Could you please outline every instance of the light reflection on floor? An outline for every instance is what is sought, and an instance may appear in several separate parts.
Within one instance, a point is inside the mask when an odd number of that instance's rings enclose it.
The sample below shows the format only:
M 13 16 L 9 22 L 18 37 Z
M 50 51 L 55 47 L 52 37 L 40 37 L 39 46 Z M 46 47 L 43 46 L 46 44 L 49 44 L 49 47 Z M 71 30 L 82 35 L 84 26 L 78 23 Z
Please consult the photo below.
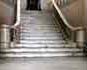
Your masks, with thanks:
M 77 57 L 59 57 L 57 58 L 22 58 L 16 59 L 18 58 L 12 59 L 6 59 L 2 60 L 1 58 L 0 63 L 0 70 L 87 70 L 87 58 Z

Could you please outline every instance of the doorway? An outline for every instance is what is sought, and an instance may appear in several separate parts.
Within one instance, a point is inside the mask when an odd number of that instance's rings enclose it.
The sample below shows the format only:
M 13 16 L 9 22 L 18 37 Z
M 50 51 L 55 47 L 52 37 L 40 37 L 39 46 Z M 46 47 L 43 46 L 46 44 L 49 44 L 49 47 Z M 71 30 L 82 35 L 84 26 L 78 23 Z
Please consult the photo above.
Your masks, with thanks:
M 27 0 L 27 5 L 26 10 L 41 10 L 41 4 L 40 0 Z

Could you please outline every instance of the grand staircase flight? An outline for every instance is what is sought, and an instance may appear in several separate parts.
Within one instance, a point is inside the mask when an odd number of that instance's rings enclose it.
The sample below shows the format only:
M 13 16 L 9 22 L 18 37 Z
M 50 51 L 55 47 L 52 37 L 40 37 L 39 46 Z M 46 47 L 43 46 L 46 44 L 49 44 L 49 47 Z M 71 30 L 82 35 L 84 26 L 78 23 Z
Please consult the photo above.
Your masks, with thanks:
M 76 48 L 75 46 L 71 47 L 72 45 L 68 43 L 61 30 L 59 23 L 57 23 L 54 16 L 52 12 L 36 11 L 25 11 L 21 12 L 21 20 L 20 24 L 21 23 L 19 28 L 20 30 L 19 35 L 19 39 L 18 43 L 15 44 L 15 47 L 14 47 L 3 49 L 0 51 L 1 52 L 0 55 L 2 57 L 51 57 L 66 56 L 83 56 L 83 49 L 81 48 Z

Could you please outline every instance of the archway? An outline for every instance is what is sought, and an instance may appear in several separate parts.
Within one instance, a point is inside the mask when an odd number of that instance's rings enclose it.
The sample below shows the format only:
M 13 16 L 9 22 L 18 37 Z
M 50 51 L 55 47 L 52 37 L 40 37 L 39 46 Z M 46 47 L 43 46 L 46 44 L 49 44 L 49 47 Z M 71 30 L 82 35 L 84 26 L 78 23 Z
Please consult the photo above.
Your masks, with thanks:
M 27 0 L 27 5 L 26 9 L 29 10 L 41 10 L 41 5 L 39 4 L 41 4 L 40 1 L 41 0 Z

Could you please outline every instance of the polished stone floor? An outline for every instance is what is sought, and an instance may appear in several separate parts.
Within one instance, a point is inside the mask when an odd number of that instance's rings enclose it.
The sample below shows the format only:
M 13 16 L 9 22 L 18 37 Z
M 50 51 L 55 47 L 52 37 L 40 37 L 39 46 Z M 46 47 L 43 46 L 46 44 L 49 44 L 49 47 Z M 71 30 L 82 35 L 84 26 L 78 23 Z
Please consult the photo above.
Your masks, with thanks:
M 81 57 L 59 57 L 57 58 L 19 58 L 11 59 L 13 58 L 9 59 L 1 59 L 0 62 L 0 70 L 87 70 L 87 58 Z

